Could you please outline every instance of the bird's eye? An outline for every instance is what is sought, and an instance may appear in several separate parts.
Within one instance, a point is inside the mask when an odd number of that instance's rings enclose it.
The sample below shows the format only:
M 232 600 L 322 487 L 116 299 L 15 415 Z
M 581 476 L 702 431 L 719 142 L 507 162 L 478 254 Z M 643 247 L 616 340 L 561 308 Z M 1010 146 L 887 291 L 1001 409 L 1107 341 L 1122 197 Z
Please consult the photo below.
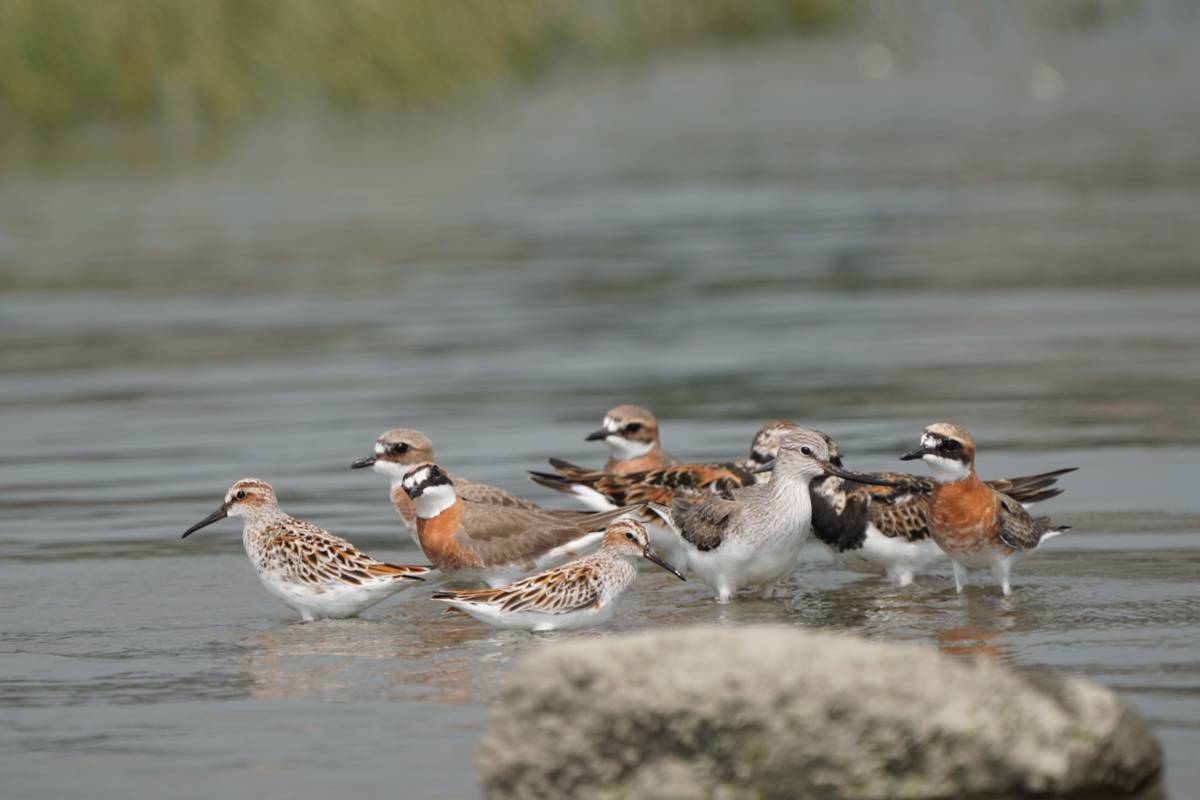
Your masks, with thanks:
M 634 433 L 639 432 L 642 428 L 642 423 L 631 423 L 625 426 L 624 432 L 629 433 Z
M 243 490 L 238 490 L 235 497 L 240 500 L 246 498 L 246 492 Z
M 627 531 L 626 536 L 631 541 L 635 539 L 635 537 L 633 533 L 632 532 L 628 532 Z
M 960 449 L 961 446 L 959 442 L 955 440 L 944 440 L 939 448 L 947 452 L 954 452 Z
M 812 456 L 812 450 L 809 446 L 805 446 L 801 448 L 801 453 L 807 456 Z
M 394 454 L 401 454 L 406 453 L 410 446 L 406 443 L 400 442 L 392 445 L 391 450 Z

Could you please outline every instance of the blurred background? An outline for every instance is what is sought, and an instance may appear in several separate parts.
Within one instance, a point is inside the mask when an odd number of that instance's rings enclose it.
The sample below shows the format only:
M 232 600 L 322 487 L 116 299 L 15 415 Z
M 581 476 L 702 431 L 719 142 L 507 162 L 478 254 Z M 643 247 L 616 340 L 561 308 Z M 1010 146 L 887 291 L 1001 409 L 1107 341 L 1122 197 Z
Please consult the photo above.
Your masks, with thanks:
M 1200 572 L 1200 90 L 1200 7 L 1189 0 L 1019 2 L 858 0 L 481 1 L 367 0 L 0 0 L 0 407 L 0 769 L 10 796 L 326 796 L 331 792 L 407 789 L 421 798 L 475 795 L 474 750 L 507 664 L 539 641 L 440 616 L 418 589 L 354 622 L 301 626 L 257 585 L 231 522 L 179 543 L 179 532 L 208 513 L 235 479 L 251 474 L 274 483 L 284 506 L 390 560 L 420 560 L 390 510 L 383 478 L 347 469 L 386 427 L 424 429 L 450 469 L 561 506 L 523 478 L 551 455 L 598 465 L 606 455 L 582 440 L 613 404 L 638 402 L 659 414 L 666 448 L 690 460 L 741 456 L 761 421 L 783 416 L 830 431 L 854 467 L 891 469 L 928 421 L 950 418 L 975 432 L 985 478 L 1080 465 L 1047 511 L 1076 528 L 1020 569 L 1012 603 L 980 591 L 960 601 L 943 575 L 900 590 L 835 569 L 815 551 L 796 573 L 791 600 L 715 608 L 701 587 L 644 575 L 614 630 L 693 622 L 798 624 L 994 657 L 1056 675 L 1085 675 L 1115 688 L 1152 720 L 1167 750 L 1169 795 L 1200 796 Z

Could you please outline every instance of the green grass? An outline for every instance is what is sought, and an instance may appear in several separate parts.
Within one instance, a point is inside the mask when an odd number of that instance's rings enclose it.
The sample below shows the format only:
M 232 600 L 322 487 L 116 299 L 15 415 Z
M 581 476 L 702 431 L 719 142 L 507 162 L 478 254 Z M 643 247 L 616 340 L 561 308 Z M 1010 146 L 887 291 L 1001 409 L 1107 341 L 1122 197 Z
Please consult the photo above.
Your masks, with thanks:
M 1 0 L 0 1 L 0 126 L 53 131 L 91 122 L 187 120 L 223 124 L 291 104 L 314 104 L 342 109 L 394 112 L 435 107 L 490 88 L 537 79 L 559 66 L 638 58 L 667 48 L 696 43 L 828 29 L 846 20 L 844 0 L 3 0 Z

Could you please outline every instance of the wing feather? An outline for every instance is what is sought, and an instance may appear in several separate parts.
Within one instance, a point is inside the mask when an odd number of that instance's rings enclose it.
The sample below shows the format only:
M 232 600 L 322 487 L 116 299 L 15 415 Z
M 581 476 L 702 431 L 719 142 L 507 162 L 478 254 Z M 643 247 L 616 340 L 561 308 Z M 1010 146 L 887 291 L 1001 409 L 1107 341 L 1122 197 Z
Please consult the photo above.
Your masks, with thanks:
M 588 512 L 577 517 L 565 518 L 543 510 L 539 512 L 473 502 L 465 502 L 463 524 L 454 537 L 456 541 L 486 564 L 517 564 L 532 567 L 538 558 L 550 551 L 569 544 L 591 533 L 603 530 L 609 522 L 639 509 L 627 507 L 601 512 Z
M 546 614 L 564 614 L 593 606 L 599 601 L 601 583 L 594 565 L 585 559 L 565 566 L 529 577 L 500 588 L 436 592 L 432 599 L 453 601 L 476 605 L 490 605 L 505 613 L 528 611 Z

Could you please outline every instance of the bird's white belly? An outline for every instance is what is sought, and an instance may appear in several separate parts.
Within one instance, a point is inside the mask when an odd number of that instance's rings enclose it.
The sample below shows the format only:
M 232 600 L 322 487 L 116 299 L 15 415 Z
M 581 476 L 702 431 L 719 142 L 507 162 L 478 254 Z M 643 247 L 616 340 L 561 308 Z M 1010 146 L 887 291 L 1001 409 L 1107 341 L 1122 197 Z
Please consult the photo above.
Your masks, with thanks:
M 732 537 L 713 550 L 702 551 L 692 547 L 687 548 L 688 567 L 708 585 L 718 589 L 728 588 L 734 591 L 743 587 L 770 584 L 787 574 L 796 564 L 808 531 L 804 529 L 775 535 L 767 539 L 743 537 Z
M 265 588 L 291 607 L 301 612 L 305 619 L 316 618 L 343 618 L 356 616 L 360 612 L 405 588 L 409 582 L 390 579 L 382 579 L 365 583 L 359 586 L 340 584 L 327 584 L 312 586 L 283 580 L 268 574 L 261 574 L 260 578 Z
M 451 605 L 490 625 L 501 628 L 537 631 L 566 630 L 584 628 L 602 624 L 612 618 L 616 603 L 609 599 L 596 607 L 591 607 L 559 614 L 552 614 L 534 611 L 505 612 L 494 606 L 455 602 L 451 601 Z
M 885 536 L 873 525 L 868 525 L 865 540 L 861 548 L 839 552 L 829 548 L 834 560 L 843 568 L 866 573 L 887 573 L 900 571 L 916 574 L 942 559 L 944 555 L 931 538 L 913 542 L 902 538 Z

